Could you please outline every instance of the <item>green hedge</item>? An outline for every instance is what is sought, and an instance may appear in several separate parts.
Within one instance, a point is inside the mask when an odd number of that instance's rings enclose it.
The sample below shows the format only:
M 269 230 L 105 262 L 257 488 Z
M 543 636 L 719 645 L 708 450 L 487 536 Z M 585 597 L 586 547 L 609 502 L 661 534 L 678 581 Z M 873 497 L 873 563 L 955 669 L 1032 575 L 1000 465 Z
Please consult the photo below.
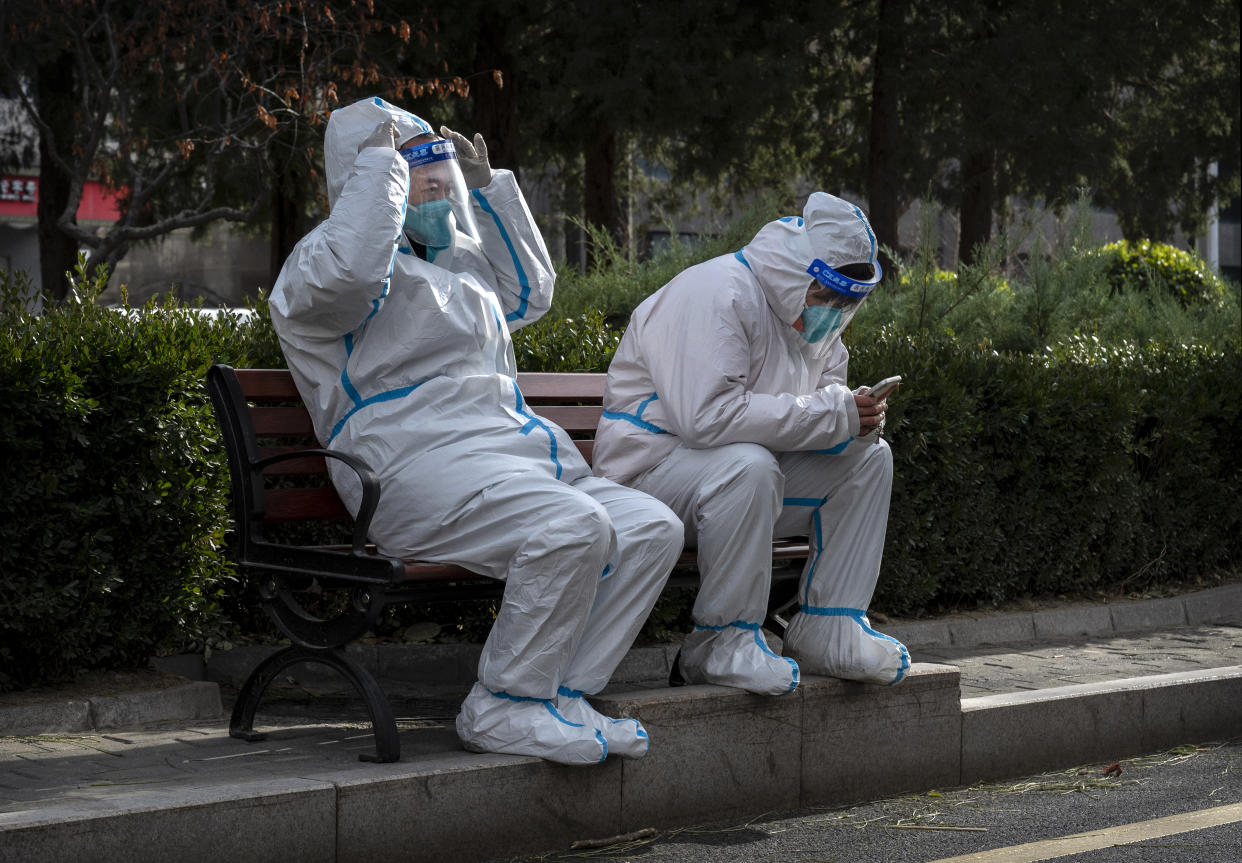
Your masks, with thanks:
M 0 389 L 5 409 L 0 415 L 0 444 L 6 460 L 0 501 L 0 690 L 68 679 L 85 670 L 144 665 L 151 655 L 217 636 L 222 624 L 218 606 L 223 592 L 235 590 L 233 570 L 220 552 L 228 529 L 227 472 L 220 457 L 214 421 L 202 382 L 208 364 L 219 359 L 241 364 L 269 360 L 272 343 L 259 328 L 237 318 L 205 319 L 191 310 L 152 306 L 141 312 L 101 308 L 90 304 L 91 281 L 78 273 L 87 300 L 33 315 L 24 312 L 10 284 L 0 319 Z
M 887 433 L 897 464 L 888 539 L 875 607 L 891 614 L 911 614 L 1053 594 L 1087 595 L 1099 588 L 1145 588 L 1211 576 L 1242 561 L 1242 449 L 1235 445 L 1242 401 L 1242 360 L 1236 338 L 1214 345 L 1103 343 L 1090 335 L 1064 336 L 1037 353 L 997 352 L 986 338 L 909 333 L 863 320 L 850 331 L 852 384 L 899 372 L 906 381 L 891 403 Z M 0 508 L 0 690 L 65 679 L 85 670 L 140 665 L 152 654 L 270 633 L 226 560 L 228 476 L 202 379 L 212 361 L 259 367 L 283 365 L 263 304 L 251 318 L 213 317 L 171 306 L 150 306 L 139 312 L 94 307 L 88 278 L 78 274 L 86 301 L 30 316 L 10 296 L 3 306 L 0 333 L 0 439 L 7 465 Z M 603 372 L 621 335 L 600 310 L 526 327 L 514 340 L 520 369 Z M 491 624 L 486 608 L 467 606 L 396 612 L 381 623 L 383 635 L 431 618 L 441 625 L 439 639 L 478 638 Z M 648 637 L 679 632 L 688 597 L 679 593 L 662 600 L 646 630 Z
M 1199 346 L 1105 346 L 1089 338 L 1071 339 L 1039 356 L 1003 355 L 947 337 L 921 340 L 886 331 L 854 347 L 851 371 L 857 381 L 900 372 L 906 380 L 890 404 L 887 433 L 895 459 L 894 490 L 883 569 L 874 604 L 886 613 L 910 614 L 1034 596 L 1088 595 L 1095 589 L 1145 588 L 1209 577 L 1242 561 L 1242 461 L 1236 444 L 1242 401 L 1242 356 L 1236 346 L 1216 351 Z

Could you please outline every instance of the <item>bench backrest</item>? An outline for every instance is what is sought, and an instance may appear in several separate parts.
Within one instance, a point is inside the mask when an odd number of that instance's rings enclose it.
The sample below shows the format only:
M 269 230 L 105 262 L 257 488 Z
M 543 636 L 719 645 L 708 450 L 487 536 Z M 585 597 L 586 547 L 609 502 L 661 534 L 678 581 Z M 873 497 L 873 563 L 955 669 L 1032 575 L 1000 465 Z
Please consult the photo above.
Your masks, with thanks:
M 288 369 L 237 369 L 217 364 L 209 372 L 208 385 L 223 432 L 233 478 L 235 514 L 239 529 L 245 524 L 257 535 L 263 523 L 350 518 L 327 478 L 325 459 L 314 454 L 272 464 L 262 472 L 267 482 L 254 476 L 249 466 L 258 460 L 281 453 L 318 448 L 311 420 Z M 518 373 L 518 384 L 524 398 L 536 413 L 567 430 L 588 462 L 591 458 L 594 433 L 601 414 L 605 374 L 596 373 Z

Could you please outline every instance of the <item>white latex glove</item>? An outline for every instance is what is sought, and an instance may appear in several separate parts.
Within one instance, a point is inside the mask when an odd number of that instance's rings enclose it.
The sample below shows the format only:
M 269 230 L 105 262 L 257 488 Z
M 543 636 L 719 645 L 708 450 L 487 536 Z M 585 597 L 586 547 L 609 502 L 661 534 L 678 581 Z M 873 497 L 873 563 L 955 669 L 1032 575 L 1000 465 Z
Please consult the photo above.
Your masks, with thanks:
M 358 148 L 359 153 L 365 148 L 376 147 L 397 149 L 395 121 L 388 119 L 380 122 L 368 137 L 362 141 Z
M 473 144 L 463 135 L 450 129 L 446 126 L 440 126 L 440 134 L 454 145 L 460 167 L 468 189 L 482 188 L 491 182 L 492 172 L 488 159 L 488 152 L 482 133 L 475 133 Z
M 879 441 L 883 434 L 886 422 L 886 411 L 877 426 L 870 432 L 855 439 L 859 443 L 866 445 L 870 445 Z M 867 394 L 868 387 L 860 387 L 852 392 L 855 395 L 863 395 Z M 887 402 L 885 398 L 882 402 Z

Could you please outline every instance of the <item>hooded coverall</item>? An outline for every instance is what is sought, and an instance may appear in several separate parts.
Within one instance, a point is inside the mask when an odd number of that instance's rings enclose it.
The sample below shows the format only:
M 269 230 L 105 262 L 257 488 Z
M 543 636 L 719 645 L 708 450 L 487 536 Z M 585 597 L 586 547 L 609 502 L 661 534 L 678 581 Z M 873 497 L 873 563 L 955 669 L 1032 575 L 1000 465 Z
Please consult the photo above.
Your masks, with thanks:
M 810 344 L 793 327 L 806 307 L 810 264 L 818 257 L 831 267 L 876 260 L 876 243 L 866 219 L 856 207 L 830 195 L 814 193 L 800 217 L 769 222 L 743 250 L 688 268 L 637 307 L 610 367 L 593 462 L 597 474 L 644 490 L 668 504 L 684 520 L 688 547 L 697 547 L 701 586 L 693 610 L 694 630 L 683 643 L 680 662 L 686 681 L 729 684 L 765 694 L 787 693 L 797 687 L 799 671 L 888 684 L 899 681 L 910 663 L 905 646 L 871 628 L 866 613 L 879 573 L 891 491 L 892 459 L 888 445 L 877 433 L 860 440 L 858 411 L 846 380 L 849 353 L 837 334 Z M 772 652 L 761 633 L 771 578 L 771 539 L 797 535 L 810 536 L 812 549 L 798 585 L 800 606 L 785 634 L 783 656 Z
M 596 713 L 581 697 L 603 687 L 646 619 L 682 546 L 682 526 L 666 506 L 642 493 L 594 476 L 567 434 L 529 408 L 519 391 L 510 332 L 543 316 L 552 298 L 554 272 L 548 253 L 511 171 L 496 170 L 490 183 L 469 193 L 481 240 L 460 232 L 432 264 L 418 256 L 402 231 L 409 179 L 408 165 L 395 148 L 360 145 L 382 120 L 396 121 L 398 143 L 431 131 L 423 120 L 376 98 L 333 112 L 324 138 L 330 216 L 295 245 L 273 290 L 270 305 L 273 325 L 323 446 L 359 457 L 378 475 L 382 491 L 369 538 L 387 555 L 456 564 L 506 582 L 502 603 L 479 661 L 478 678 L 457 719 L 458 734 L 469 749 L 535 755 L 568 763 L 600 762 L 610 750 L 637 758 L 647 750 L 647 735 L 635 720 L 611 720 Z M 346 506 L 356 513 L 361 490 L 349 471 L 334 469 L 331 476 Z

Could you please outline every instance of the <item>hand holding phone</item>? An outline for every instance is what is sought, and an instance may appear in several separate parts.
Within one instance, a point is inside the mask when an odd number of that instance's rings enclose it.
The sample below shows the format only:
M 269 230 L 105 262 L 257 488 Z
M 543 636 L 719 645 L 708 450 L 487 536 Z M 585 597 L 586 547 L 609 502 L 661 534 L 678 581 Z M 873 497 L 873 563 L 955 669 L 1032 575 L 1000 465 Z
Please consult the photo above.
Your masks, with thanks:
M 899 374 L 884 379 L 873 385 L 863 394 L 875 399 L 881 401 L 900 385 L 902 378 Z

